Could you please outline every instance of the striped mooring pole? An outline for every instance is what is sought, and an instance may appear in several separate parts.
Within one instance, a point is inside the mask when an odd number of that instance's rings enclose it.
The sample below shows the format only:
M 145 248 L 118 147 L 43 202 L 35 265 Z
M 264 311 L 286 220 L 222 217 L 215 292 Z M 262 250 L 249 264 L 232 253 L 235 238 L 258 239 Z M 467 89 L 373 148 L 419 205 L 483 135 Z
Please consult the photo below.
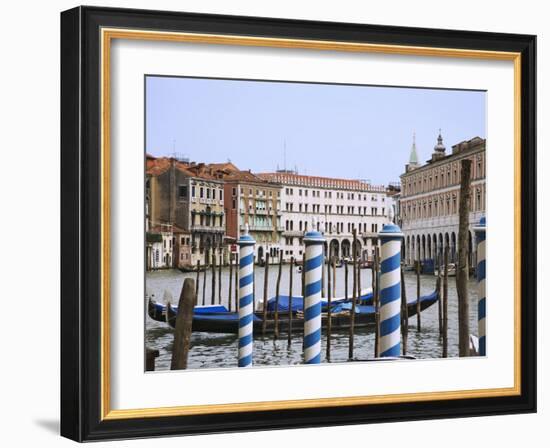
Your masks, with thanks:
M 401 260 L 401 246 L 403 235 L 399 226 L 391 223 L 385 225 L 378 234 L 381 242 L 380 309 L 380 357 L 395 357 L 400 356 L 401 346 L 400 340 L 401 282 L 401 274 L 400 270 Z
M 253 317 L 254 285 L 253 272 L 254 250 L 255 241 L 248 233 L 248 225 L 245 225 L 245 232 L 237 242 L 239 246 L 239 270 L 238 274 L 239 282 L 239 316 L 238 339 L 238 367 L 248 367 L 252 365 L 253 355 Z
M 477 266 L 476 270 L 478 286 L 478 326 L 479 348 L 479 356 L 486 356 L 486 324 L 485 320 L 486 314 L 486 291 L 485 287 L 486 269 L 486 250 L 485 246 L 486 238 L 486 218 L 482 217 L 477 225 L 474 229 L 476 235 L 477 253 Z
M 322 323 L 321 314 L 321 301 L 322 273 L 324 262 L 323 246 L 325 239 L 320 232 L 313 230 L 306 233 L 303 240 L 305 244 L 305 287 L 304 310 L 304 359 L 306 364 L 319 364 L 321 361 L 321 327 Z

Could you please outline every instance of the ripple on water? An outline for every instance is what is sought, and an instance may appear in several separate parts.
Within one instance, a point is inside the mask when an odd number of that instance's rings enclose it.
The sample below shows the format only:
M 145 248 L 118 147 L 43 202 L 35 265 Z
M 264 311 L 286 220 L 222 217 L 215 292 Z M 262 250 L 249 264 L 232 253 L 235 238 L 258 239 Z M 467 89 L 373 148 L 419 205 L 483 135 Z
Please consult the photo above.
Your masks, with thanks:
M 237 339 L 235 335 L 225 335 L 206 333 L 193 333 L 188 361 L 188 369 L 209 368 L 237 367 Z M 420 358 L 436 358 L 442 355 L 442 342 L 439 335 L 438 314 L 438 307 L 436 303 L 421 314 L 422 324 L 420 333 L 416 329 L 416 316 L 409 319 L 408 354 Z M 290 348 L 288 347 L 286 334 L 282 334 L 280 339 L 274 342 L 272 338 L 256 338 L 254 342 L 254 366 L 293 365 L 302 364 L 302 335 L 293 336 Z M 159 350 L 159 356 L 156 361 L 156 370 L 166 370 L 170 368 L 173 334 L 173 330 L 165 323 L 154 321 L 147 316 L 146 323 L 145 341 L 147 347 Z M 147 292 L 155 294 L 156 300 L 162 301 L 164 289 L 170 291 L 173 297 L 177 298 L 186 277 L 196 278 L 194 274 L 185 274 L 175 270 L 166 270 L 146 274 Z M 448 350 L 450 358 L 458 356 L 458 304 L 454 277 L 449 279 L 448 330 Z M 374 333 L 360 331 L 355 335 L 354 346 L 354 358 L 359 359 L 372 358 L 374 351 Z M 345 332 L 332 335 L 331 344 L 331 362 L 346 362 L 348 358 L 348 349 L 349 337 Z M 475 279 L 470 279 L 470 332 L 477 335 L 477 296 Z M 421 294 L 427 294 L 435 289 L 435 276 L 421 276 Z M 416 297 L 416 278 L 414 274 L 406 273 L 405 279 L 408 298 Z M 344 282 L 343 277 L 344 269 L 337 269 L 336 296 L 343 296 Z M 273 296 L 277 269 L 270 269 L 269 290 L 268 297 Z M 362 285 L 370 285 L 370 270 L 362 270 Z M 256 285 L 263 285 L 263 268 L 256 268 Z M 207 272 L 206 303 L 210 303 L 210 290 L 211 280 Z M 281 285 L 288 285 L 288 269 L 284 269 Z M 223 286 L 228 284 L 228 270 L 224 269 L 222 277 Z M 322 358 L 325 363 L 326 337 L 322 338 Z M 299 279 L 295 284 L 294 288 L 299 287 Z M 226 304 L 227 297 L 221 302 Z M 285 286 L 281 290 L 286 293 Z M 198 298 L 202 298 L 201 291 Z

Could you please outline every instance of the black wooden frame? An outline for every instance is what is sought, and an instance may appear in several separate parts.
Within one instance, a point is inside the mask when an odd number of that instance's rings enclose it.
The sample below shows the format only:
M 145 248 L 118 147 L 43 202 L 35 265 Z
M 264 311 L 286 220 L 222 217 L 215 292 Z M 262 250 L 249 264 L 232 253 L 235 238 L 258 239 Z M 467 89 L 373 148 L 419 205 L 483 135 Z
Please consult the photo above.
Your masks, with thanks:
M 288 428 L 532 412 L 536 411 L 536 139 L 536 36 L 336 23 L 121 9 L 79 7 L 61 13 L 61 350 L 61 435 L 79 441 L 267 429 Z M 100 291 L 100 231 L 101 227 L 100 188 L 100 27 L 115 27 L 286 38 L 357 42 L 517 52 L 521 52 L 521 250 L 521 395 L 517 396 L 318 408 L 296 410 L 251 412 L 101 421 L 100 416 Z

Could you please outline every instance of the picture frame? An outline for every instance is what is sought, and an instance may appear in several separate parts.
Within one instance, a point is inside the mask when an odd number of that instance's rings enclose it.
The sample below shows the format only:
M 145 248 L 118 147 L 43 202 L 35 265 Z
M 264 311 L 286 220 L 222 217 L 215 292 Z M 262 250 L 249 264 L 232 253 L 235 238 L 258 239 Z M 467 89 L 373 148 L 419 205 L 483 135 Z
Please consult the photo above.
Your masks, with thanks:
M 355 24 L 91 7 L 78 7 L 61 13 L 61 435 L 77 441 L 82 441 L 321 426 L 536 412 L 536 272 L 537 268 L 536 187 L 536 36 L 526 35 Z M 110 295 L 111 282 L 110 247 L 115 236 L 110 233 L 111 216 L 110 185 L 115 172 L 111 165 L 111 94 L 109 80 L 111 72 L 111 43 L 117 39 L 197 43 L 205 45 L 235 45 L 257 49 L 278 48 L 350 53 L 397 54 L 412 57 L 440 57 L 473 60 L 512 61 L 514 69 L 514 151 L 514 206 L 514 290 L 510 292 L 514 302 L 514 387 L 470 390 L 358 396 L 238 403 L 122 409 L 112 409 L 110 365 L 113 354 L 110 344 L 110 321 L 113 311 Z

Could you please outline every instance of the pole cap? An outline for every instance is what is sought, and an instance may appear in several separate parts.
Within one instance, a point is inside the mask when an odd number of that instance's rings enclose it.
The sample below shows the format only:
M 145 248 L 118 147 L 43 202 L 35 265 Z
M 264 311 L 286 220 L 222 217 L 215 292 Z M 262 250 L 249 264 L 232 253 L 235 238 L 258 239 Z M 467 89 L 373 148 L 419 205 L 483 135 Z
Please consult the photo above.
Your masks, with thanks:
M 256 241 L 254 239 L 254 238 L 247 234 L 244 234 L 238 239 L 237 244 L 240 246 L 245 246 L 252 245 L 256 244 Z
M 487 217 L 483 216 L 477 225 L 473 227 L 474 232 L 485 232 L 486 230 L 486 218 Z
M 303 240 L 306 245 L 311 244 L 320 244 L 325 243 L 326 239 L 320 232 L 316 231 L 308 231 L 304 236 Z
M 384 225 L 382 229 L 378 234 L 378 235 L 382 240 L 399 239 L 403 238 L 404 235 L 401 231 L 400 227 L 398 225 L 391 223 L 389 223 Z

